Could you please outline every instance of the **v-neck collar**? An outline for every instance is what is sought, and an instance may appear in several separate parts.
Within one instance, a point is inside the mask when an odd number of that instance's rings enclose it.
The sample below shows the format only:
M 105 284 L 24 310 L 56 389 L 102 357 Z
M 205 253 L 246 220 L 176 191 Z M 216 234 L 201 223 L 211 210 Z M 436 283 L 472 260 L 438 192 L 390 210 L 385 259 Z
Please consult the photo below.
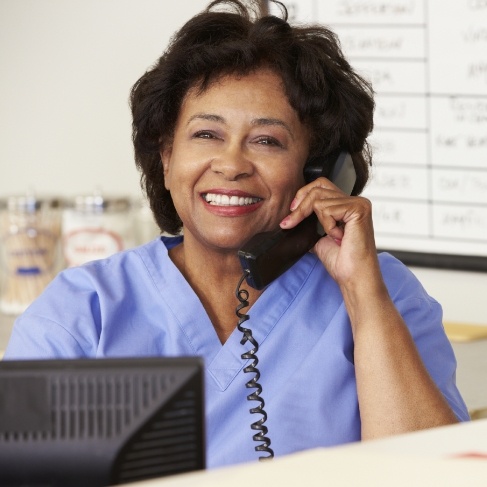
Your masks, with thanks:
M 152 246 L 144 247 L 148 252 L 142 257 L 153 280 L 167 306 L 174 314 L 195 355 L 205 357 L 208 372 L 221 390 L 225 390 L 247 362 L 240 357 L 252 347 L 249 343 L 241 344 L 242 334 L 236 327 L 225 343 L 221 344 L 216 332 L 200 300 L 182 274 L 169 257 L 168 250 L 182 241 L 182 237 L 167 238 L 163 237 Z M 240 311 L 249 315 L 249 320 L 244 322 L 243 326 L 252 330 L 253 336 L 261 346 L 303 287 L 317 261 L 310 253 L 305 256 L 289 270 L 268 286 L 251 308 L 245 308 Z M 175 295 L 174 290 L 180 292 L 181 296 Z M 235 325 L 239 319 L 235 314 Z

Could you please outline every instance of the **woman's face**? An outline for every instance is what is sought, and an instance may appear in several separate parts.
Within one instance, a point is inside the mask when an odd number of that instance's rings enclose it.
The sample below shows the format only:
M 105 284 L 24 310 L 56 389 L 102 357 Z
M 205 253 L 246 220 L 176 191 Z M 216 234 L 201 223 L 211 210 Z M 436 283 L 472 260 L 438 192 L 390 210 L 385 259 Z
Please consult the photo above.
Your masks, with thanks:
M 304 184 L 303 170 L 309 147 L 308 132 L 287 100 L 280 78 L 269 70 L 263 69 L 242 77 L 227 76 L 213 83 L 202 94 L 195 89 L 190 90 L 183 101 L 176 125 L 172 144 L 161 153 L 164 168 L 166 188 L 170 191 L 176 209 L 183 223 L 185 239 L 195 239 L 207 248 L 226 250 L 236 250 L 255 233 L 274 229 L 289 212 L 290 204 L 297 190 Z

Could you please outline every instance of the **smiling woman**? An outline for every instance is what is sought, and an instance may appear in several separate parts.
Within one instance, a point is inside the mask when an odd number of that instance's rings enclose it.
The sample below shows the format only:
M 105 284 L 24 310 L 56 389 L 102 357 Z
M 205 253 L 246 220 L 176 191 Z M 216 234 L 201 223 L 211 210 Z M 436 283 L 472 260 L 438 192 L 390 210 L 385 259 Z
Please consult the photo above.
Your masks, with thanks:
M 287 100 L 280 77 L 268 70 L 263 68 L 242 77 L 226 76 L 214 82 L 203 93 L 192 89 L 184 98 L 172 140 L 161 151 L 165 186 L 171 193 L 172 200 L 184 225 L 184 246 L 186 256 L 191 255 L 191 263 L 199 268 L 198 259 L 202 258 L 207 261 L 211 257 L 209 252 L 201 253 L 199 246 L 215 248 L 214 261 L 209 271 L 218 276 L 229 274 L 230 266 L 236 268 L 231 279 L 234 284 L 241 272 L 235 258 L 236 251 L 256 232 L 275 229 L 286 215 L 297 190 L 304 184 L 303 170 L 309 147 L 307 129 Z M 228 259 L 221 259 L 221 253 L 229 251 Z
M 62 272 L 35 303 L 16 322 L 5 358 L 24 358 L 199 355 L 205 358 L 207 457 L 209 467 L 253 460 L 261 454 L 282 455 L 301 450 L 411 431 L 469 419 L 455 382 L 455 357 L 443 330 L 441 307 L 401 263 L 387 254 L 376 255 L 370 202 L 359 195 L 367 181 L 371 157 L 366 140 L 372 128 L 374 102 L 371 87 L 358 76 L 342 54 L 336 35 L 323 26 L 291 26 L 283 6 L 281 18 L 263 14 L 255 2 L 215 1 L 181 28 L 157 63 L 136 82 L 131 93 L 135 158 L 153 212 L 161 230 L 177 236 L 159 238 L 141 247 Z M 287 271 L 263 289 L 250 288 L 234 296 L 242 273 L 237 251 L 255 233 L 278 229 L 292 230 L 311 214 L 322 225 L 325 235 Z M 304 174 L 318 157 L 350 153 L 357 179 L 350 196 L 323 175 L 306 184 Z M 254 438 L 250 430 L 249 407 L 263 415 Z M 245 318 L 240 305 L 252 306 L 243 337 L 237 327 Z M 259 344 L 259 371 L 250 383 L 246 371 L 257 371 L 253 345 Z M 259 407 L 259 392 L 266 396 L 266 414 Z M 246 401 L 247 387 L 258 390 L 250 396 L 256 407 Z

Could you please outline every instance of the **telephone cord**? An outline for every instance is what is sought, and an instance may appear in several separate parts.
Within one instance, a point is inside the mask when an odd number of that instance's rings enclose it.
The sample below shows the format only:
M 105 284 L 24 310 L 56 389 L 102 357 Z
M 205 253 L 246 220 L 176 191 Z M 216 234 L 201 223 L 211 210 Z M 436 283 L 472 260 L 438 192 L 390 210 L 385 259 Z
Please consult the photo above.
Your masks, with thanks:
M 240 344 L 244 345 L 247 341 L 254 347 L 240 356 L 244 360 L 252 360 L 252 362 L 243 369 L 245 373 L 254 373 L 254 377 L 246 383 L 246 387 L 250 389 L 256 389 L 246 397 L 248 401 L 256 401 L 259 403 L 256 407 L 249 409 L 252 414 L 260 413 L 263 417 L 251 424 L 252 430 L 258 431 L 253 436 L 253 440 L 262 443 L 254 447 L 256 451 L 267 453 L 267 456 L 261 456 L 258 460 L 266 460 L 274 458 L 274 451 L 270 448 L 271 440 L 267 435 L 269 430 L 264 424 L 267 419 L 267 414 L 264 409 L 265 405 L 264 399 L 261 397 L 262 387 L 258 381 L 260 378 L 260 372 L 257 367 L 259 361 L 256 355 L 259 349 L 259 345 L 253 336 L 251 329 L 243 326 L 243 323 L 249 319 L 249 315 L 241 312 L 242 309 L 249 306 L 248 298 L 250 293 L 245 289 L 240 289 L 243 282 L 249 272 L 250 271 L 246 270 L 238 283 L 235 294 L 240 303 L 236 309 L 236 314 L 239 319 L 237 327 L 239 331 L 243 333 L 243 337 Z

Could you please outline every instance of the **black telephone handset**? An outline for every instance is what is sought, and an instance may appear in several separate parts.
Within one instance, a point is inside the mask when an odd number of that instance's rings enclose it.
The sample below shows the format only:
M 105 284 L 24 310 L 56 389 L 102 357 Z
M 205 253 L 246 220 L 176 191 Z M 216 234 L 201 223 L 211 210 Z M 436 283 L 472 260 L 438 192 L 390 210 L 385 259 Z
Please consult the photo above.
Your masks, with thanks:
M 238 330 L 244 334 L 240 344 L 251 343 L 252 349 L 242 354 L 242 359 L 250 362 L 243 368 L 244 372 L 254 374 L 253 378 L 246 383 L 246 387 L 256 390 L 247 396 L 248 401 L 257 401 L 258 405 L 250 410 L 251 413 L 259 413 L 262 417 L 251 425 L 252 430 L 257 432 L 253 436 L 253 440 L 259 443 L 254 449 L 265 454 L 259 460 L 266 460 L 274 457 L 274 453 L 265 423 L 267 419 L 267 414 L 264 408 L 265 403 L 261 395 L 262 387 L 258 382 L 261 375 L 257 365 L 259 361 L 257 357 L 259 345 L 253 336 L 251 328 L 244 326 L 250 315 L 242 313 L 242 309 L 249 306 L 249 291 L 240 288 L 244 278 L 251 287 L 261 290 L 290 267 L 301 257 L 312 248 L 319 238 L 325 234 L 314 213 L 292 229 L 284 230 L 279 228 L 273 231 L 256 234 L 238 251 L 239 257 L 244 273 L 239 282 L 235 293 L 239 303 L 236 310 L 238 318 Z M 304 177 L 307 184 L 321 176 L 327 177 L 345 193 L 351 194 L 356 180 L 356 175 L 352 159 L 349 153 L 342 151 L 335 151 L 327 156 L 314 159 L 307 163 L 304 170 Z
M 283 229 L 279 228 L 273 231 L 259 233 L 253 236 L 238 252 L 239 258 L 243 269 L 246 274 L 246 280 L 249 285 L 258 290 L 262 289 L 293 265 L 300 258 L 313 247 L 318 240 L 325 234 L 315 214 L 312 214 L 292 229 Z M 337 150 L 326 156 L 314 159 L 306 164 L 304 175 L 307 184 L 321 176 L 327 177 L 345 193 L 351 194 L 356 180 L 356 175 L 352 159 L 348 152 Z

